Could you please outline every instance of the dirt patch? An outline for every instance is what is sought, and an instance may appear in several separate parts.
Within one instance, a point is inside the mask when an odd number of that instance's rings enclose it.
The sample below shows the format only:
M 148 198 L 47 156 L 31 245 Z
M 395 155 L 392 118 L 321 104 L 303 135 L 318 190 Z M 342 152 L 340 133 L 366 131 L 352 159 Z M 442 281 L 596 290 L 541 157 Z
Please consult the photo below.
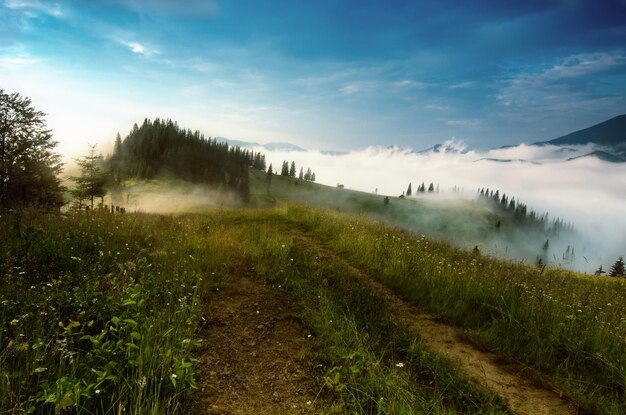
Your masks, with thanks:
M 293 316 L 298 309 L 282 292 L 265 284 L 255 276 L 244 276 L 233 282 L 210 308 L 210 319 L 204 331 L 204 340 L 199 373 L 200 403 L 197 407 L 196 414 L 292 414 L 315 413 L 315 393 L 307 375 L 307 366 L 301 359 L 307 348 L 304 329 Z
M 347 260 L 309 238 L 303 237 L 302 241 L 317 248 L 340 263 L 362 282 L 374 290 L 379 297 L 390 305 L 390 310 L 398 321 L 419 337 L 430 349 L 447 358 L 469 379 L 490 389 L 503 398 L 513 413 L 522 415 L 573 414 L 578 412 L 571 403 L 555 391 L 538 384 L 535 380 L 524 373 L 524 368 L 519 368 L 514 365 L 503 363 L 503 359 L 495 353 L 483 350 L 467 341 L 467 337 L 463 329 L 448 325 L 436 319 L 433 315 L 426 313 L 407 302 L 390 289 L 355 267 Z

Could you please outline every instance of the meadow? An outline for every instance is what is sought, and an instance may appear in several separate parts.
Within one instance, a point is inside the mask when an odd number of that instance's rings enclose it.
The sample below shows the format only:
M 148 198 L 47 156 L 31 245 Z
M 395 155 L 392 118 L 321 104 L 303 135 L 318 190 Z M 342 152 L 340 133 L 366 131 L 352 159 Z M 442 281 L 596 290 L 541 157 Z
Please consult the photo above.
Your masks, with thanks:
M 4 252 L 0 265 L 0 413 L 188 413 L 198 410 L 197 372 L 203 325 L 207 324 L 210 303 L 242 274 L 252 272 L 265 283 L 278 286 L 299 306 L 304 337 L 311 335 L 310 347 L 299 357 L 308 365 L 312 382 L 317 385 L 320 413 L 508 413 L 506 405 L 491 392 L 463 378 L 447 361 L 434 353 L 393 318 L 393 311 L 355 277 L 345 262 L 394 289 L 408 301 L 454 325 L 463 326 L 474 343 L 502 354 L 502 358 L 533 369 L 538 381 L 551 385 L 588 413 L 624 413 L 625 384 L 626 287 L 622 281 L 499 261 L 359 216 L 299 205 L 284 205 L 276 208 L 235 210 L 179 215 L 85 213 L 47 216 L 30 211 L 0 217 L 0 243 Z

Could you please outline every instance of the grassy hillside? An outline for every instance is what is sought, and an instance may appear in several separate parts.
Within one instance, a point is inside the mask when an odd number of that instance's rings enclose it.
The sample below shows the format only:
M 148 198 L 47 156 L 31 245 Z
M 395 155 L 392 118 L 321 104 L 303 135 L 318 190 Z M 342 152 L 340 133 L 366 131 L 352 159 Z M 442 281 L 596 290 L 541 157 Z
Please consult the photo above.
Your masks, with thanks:
M 354 275 L 360 273 L 388 285 L 408 301 L 464 329 L 483 348 L 491 348 L 507 358 L 543 372 L 552 385 L 590 413 L 623 413 L 625 385 L 626 285 L 620 280 L 587 277 L 572 273 L 502 262 L 371 221 L 367 218 L 325 209 L 289 205 L 273 209 L 239 210 L 179 216 L 137 214 L 115 215 L 96 212 L 63 216 L 12 215 L 0 217 L 0 242 L 5 252 L 0 265 L 0 413 L 189 413 L 202 391 L 196 390 L 197 352 L 202 339 L 201 325 L 210 324 L 209 306 L 216 294 L 243 275 L 252 274 L 284 292 L 298 306 L 303 338 L 311 340 L 299 357 L 310 364 L 309 376 L 319 390 L 318 410 L 323 413 L 506 413 L 502 400 L 466 379 L 393 318 L 393 310 Z
M 469 200 L 452 193 L 444 194 L 420 194 L 404 199 L 390 197 L 389 205 L 384 203 L 385 196 L 336 187 L 332 187 L 278 175 L 274 175 L 268 193 L 266 173 L 256 170 L 250 170 L 250 184 L 252 196 L 258 206 L 263 207 L 273 206 L 285 202 L 306 203 L 314 206 L 330 208 L 338 211 L 364 214 L 393 226 L 431 237 L 444 240 L 464 249 L 473 249 L 476 245 L 483 253 L 505 259 L 521 260 L 527 263 L 535 263 L 538 257 L 542 258 L 544 264 L 559 267 L 570 267 L 576 258 L 563 258 L 563 254 L 569 245 L 574 245 L 575 235 L 565 232 L 560 235 L 550 235 L 536 228 L 521 226 L 510 218 L 494 211 L 487 205 L 478 201 Z M 550 250 L 543 250 L 546 239 L 550 239 Z M 583 249 L 579 246 L 579 255 L 584 255 Z

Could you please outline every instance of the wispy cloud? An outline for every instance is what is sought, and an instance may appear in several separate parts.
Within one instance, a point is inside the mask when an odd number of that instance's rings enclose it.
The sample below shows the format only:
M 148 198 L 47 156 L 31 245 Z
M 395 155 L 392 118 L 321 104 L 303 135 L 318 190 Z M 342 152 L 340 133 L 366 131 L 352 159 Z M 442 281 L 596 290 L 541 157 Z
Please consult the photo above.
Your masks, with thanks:
M 466 81 L 454 84 L 453 84 L 448 87 L 451 89 L 462 89 L 470 87 L 476 84 L 476 81 Z
M 481 127 L 483 123 L 480 119 L 453 119 L 445 121 L 447 122 L 445 123 L 450 126 L 455 126 L 462 127 L 470 129 L 476 129 Z
M 138 42 L 128 42 L 127 45 L 128 47 L 133 53 L 148 57 L 158 53 L 158 51 L 150 48 L 145 45 Z
M 32 66 L 39 64 L 42 60 L 26 55 L 18 55 L 16 56 L 0 56 L 0 68 L 4 70 L 17 70 Z
M 600 84 L 597 80 L 599 76 L 605 77 L 616 71 L 623 72 L 626 68 L 626 57 L 622 52 L 600 53 L 571 55 L 561 59 L 543 70 L 521 72 L 504 82 L 497 99 L 501 104 L 513 110 L 518 108 L 532 112 L 543 112 L 545 116 L 549 112 L 590 108 L 602 104 L 608 108 L 615 107 L 616 102 L 624 99 L 624 88 L 614 90 L 609 93 L 597 91 Z
M 407 79 L 402 79 L 404 80 L 397 81 L 393 83 L 393 86 L 400 88 L 406 89 L 417 88 L 421 89 L 429 86 L 429 84 L 427 83 L 416 81 L 411 80 Z
M 212 0 L 188 0 L 184 1 L 174 0 L 110 0 L 121 6 L 138 13 L 148 15 L 153 14 L 171 16 L 210 16 L 215 15 L 218 11 L 217 2 Z
M 4 0 L 4 6 L 10 9 L 17 10 L 24 10 L 30 12 L 34 12 L 43 13 L 51 16 L 60 17 L 64 14 L 63 10 L 58 3 L 48 2 L 43 2 L 35 0 Z
M 543 77 L 547 79 L 551 79 L 555 80 L 567 78 L 577 78 L 607 72 L 617 68 L 622 68 L 626 67 L 626 57 L 621 53 L 604 53 L 582 54 L 578 54 L 567 57 L 544 73 Z

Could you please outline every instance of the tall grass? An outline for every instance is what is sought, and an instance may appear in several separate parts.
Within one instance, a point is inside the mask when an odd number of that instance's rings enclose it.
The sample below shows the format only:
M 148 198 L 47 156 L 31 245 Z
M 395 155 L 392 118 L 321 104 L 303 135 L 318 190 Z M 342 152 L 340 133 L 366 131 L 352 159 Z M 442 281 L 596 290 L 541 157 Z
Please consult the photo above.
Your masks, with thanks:
M 317 377 L 324 413 L 364 413 L 397 414 L 431 413 L 436 414 L 461 413 L 507 413 L 505 407 L 497 396 L 469 382 L 458 375 L 447 361 L 430 351 L 404 328 L 393 321 L 390 310 L 373 293 L 370 288 L 359 283 L 352 270 L 301 237 L 303 231 L 288 224 L 284 211 L 279 216 L 266 214 L 264 223 L 247 229 L 245 238 L 256 263 L 255 268 L 269 283 L 281 288 L 301 304 L 300 318 L 309 330 L 306 335 L 311 347 L 305 358 L 311 363 L 312 375 Z
M 77 413 L 185 413 L 195 386 L 193 353 L 201 341 L 195 333 L 212 284 L 218 284 L 235 253 L 220 248 L 229 242 L 229 233 L 208 217 L 196 222 L 174 217 L 146 215 L 110 215 L 96 213 L 88 215 L 52 216 L 25 213 L 3 216 L 0 221 L 0 244 L 4 251 L 0 266 L 0 412 L 31 413 L 57 413 L 68 410 Z
M 388 285 L 412 302 L 470 330 L 474 335 L 512 359 L 536 368 L 545 373 L 580 406 L 594 413 L 622 413 L 626 407 L 626 280 L 592 277 L 555 269 L 543 269 L 522 264 L 491 259 L 476 253 L 462 251 L 447 244 L 372 222 L 364 217 L 343 215 L 335 212 L 292 206 L 285 215 L 293 221 L 305 225 L 313 236 L 348 258 L 364 271 Z
M 255 272 L 299 301 L 311 348 L 305 352 L 327 413 L 407 413 L 500 412 L 504 410 L 496 397 L 462 380 L 447 363 L 426 349 L 390 317 L 391 313 L 352 274 L 353 270 L 333 256 L 344 257 L 361 270 L 393 288 L 410 301 L 468 330 L 475 338 L 515 360 L 547 373 L 578 405 L 593 413 L 623 413 L 625 389 L 626 291 L 625 282 L 493 260 L 356 216 L 299 206 L 288 206 L 270 210 L 246 210 L 184 216 L 85 214 L 49 216 L 26 212 L 0 216 L 0 413 L 122 413 L 153 414 L 190 412 L 197 396 L 195 375 L 198 328 L 205 319 L 214 292 L 237 274 Z

